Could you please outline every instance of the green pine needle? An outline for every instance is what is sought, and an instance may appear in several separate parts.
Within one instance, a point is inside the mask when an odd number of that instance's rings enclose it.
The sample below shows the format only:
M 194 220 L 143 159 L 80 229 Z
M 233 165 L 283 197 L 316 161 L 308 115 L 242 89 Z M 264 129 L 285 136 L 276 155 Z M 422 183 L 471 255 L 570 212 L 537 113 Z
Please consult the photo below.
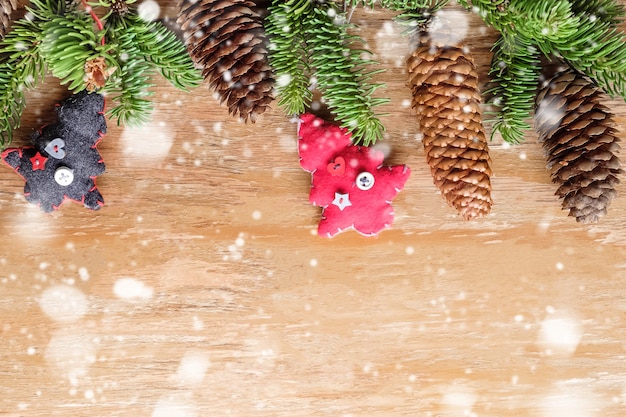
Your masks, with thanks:
M 550 56 L 554 49 L 554 43 L 561 40 L 570 39 L 577 34 L 580 23 L 580 18 L 573 13 L 568 1 L 545 1 L 537 2 L 520 1 L 514 2 L 507 6 L 507 12 L 514 16 L 524 16 L 515 20 L 514 27 L 519 34 L 527 39 L 532 39 L 539 48 L 546 56 Z
M 367 69 L 375 62 L 363 57 L 369 53 L 354 46 L 363 42 L 359 37 L 348 34 L 345 16 L 338 11 L 332 2 L 317 4 L 309 0 L 275 0 L 266 23 L 266 29 L 271 41 L 269 58 L 276 75 L 279 104 L 289 115 L 302 114 L 312 101 L 311 80 L 315 80 L 327 104 L 341 125 L 352 133 L 353 143 L 370 145 L 383 138 L 384 127 L 372 108 L 389 100 L 373 97 L 374 93 L 381 85 L 371 83 L 372 76 L 381 71 Z
M 491 72 L 493 87 L 485 93 L 492 96 L 491 102 L 499 107 L 493 131 L 500 131 L 505 141 L 515 143 L 521 141 L 524 133 L 529 127 L 525 120 L 531 116 L 534 99 L 541 69 L 540 60 L 541 55 L 566 61 L 572 67 L 591 78 L 609 94 L 622 96 L 626 101 L 626 36 L 616 27 L 626 14 L 624 8 L 614 0 L 457 0 L 465 8 L 477 10 L 485 22 L 501 32 L 502 36 L 495 46 Z
M 142 60 L 127 60 L 119 69 L 114 78 L 116 87 L 107 89 L 107 93 L 111 95 L 114 105 L 108 110 L 107 114 L 117 119 L 118 125 L 133 126 L 139 126 L 149 121 L 153 108 L 152 102 L 148 99 L 152 92 L 147 88 L 153 85 L 150 82 L 150 76 L 151 72 L 148 64 Z

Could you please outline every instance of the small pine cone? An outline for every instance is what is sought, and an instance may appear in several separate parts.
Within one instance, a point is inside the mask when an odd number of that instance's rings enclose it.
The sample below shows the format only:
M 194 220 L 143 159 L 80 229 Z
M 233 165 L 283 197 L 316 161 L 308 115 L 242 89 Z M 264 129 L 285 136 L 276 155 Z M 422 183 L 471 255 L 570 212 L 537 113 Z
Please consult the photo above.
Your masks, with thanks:
M 245 120 L 255 121 L 259 115 L 266 111 L 274 98 L 273 91 L 274 81 L 273 74 L 268 62 L 265 34 L 261 15 L 253 10 L 255 3 L 249 0 L 181 0 L 179 4 L 180 11 L 178 20 L 184 33 L 185 43 L 194 62 L 202 68 L 204 78 L 209 81 L 210 86 L 219 94 L 221 102 L 226 102 L 230 113 Z
M 537 96 L 535 116 L 535 126 L 547 157 L 547 168 L 550 172 L 554 183 L 561 184 L 555 193 L 563 200 L 562 205 L 563 209 L 569 209 L 569 215 L 575 217 L 578 222 L 587 223 L 596 222 L 606 214 L 609 205 L 617 193 L 615 187 L 619 182 L 618 175 L 622 173 L 620 160 L 616 154 L 620 148 L 614 121 L 609 109 L 600 103 L 604 96 L 599 88 L 581 75 L 569 68 L 553 76 L 541 90 Z
M 86 90 L 92 92 L 104 87 L 108 78 L 115 72 L 116 67 L 108 68 L 104 57 L 100 56 L 86 61 L 84 67 L 85 74 L 84 78 Z
M 17 0 L 0 0 L 0 38 L 4 38 L 10 26 L 12 21 L 11 16 L 12 12 L 17 8 Z
M 412 105 L 417 112 L 426 155 L 435 184 L 449 204 L 457 209 L 464 218 L 468 220 L 485 215 L 490 211 L 492 205 L 490 176 L 492 175 L 487 141 L 483 125 L 480 106 L 481 98 L 478 86 L 478 75 L 472 58 L 462 46 L 457 44 L 434 43 L 428 36 L 424 36 L 417 47 L 407 59 L 407 66 L 409 81 L 413 96 Z

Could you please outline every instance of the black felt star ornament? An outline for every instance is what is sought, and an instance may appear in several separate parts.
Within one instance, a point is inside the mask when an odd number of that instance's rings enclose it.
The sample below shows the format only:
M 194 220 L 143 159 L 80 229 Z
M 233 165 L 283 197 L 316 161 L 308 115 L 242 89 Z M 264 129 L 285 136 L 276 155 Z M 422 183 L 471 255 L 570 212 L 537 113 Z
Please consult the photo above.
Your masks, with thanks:
M 31 139 L 33 146 L 21 148 L 9 148 L 2 153 L 2 160 L 26 180 L 24 191 L 26 200 L 37 205 L 45 212 L 50 212 L 59 208 L 64 201 L 71 200 L 81 203 L 86 207 L 93 210 L 99 209 L 105 202 L 95 183 L 96 177 L 104 172 L 105 165 L 99 152 L 96 147 L 106 132 L 106 121 L 104 115 L 104 96 L 84 91 L 71 96 L 56 106 L 58 122 L 44 127 L 33 135 Z

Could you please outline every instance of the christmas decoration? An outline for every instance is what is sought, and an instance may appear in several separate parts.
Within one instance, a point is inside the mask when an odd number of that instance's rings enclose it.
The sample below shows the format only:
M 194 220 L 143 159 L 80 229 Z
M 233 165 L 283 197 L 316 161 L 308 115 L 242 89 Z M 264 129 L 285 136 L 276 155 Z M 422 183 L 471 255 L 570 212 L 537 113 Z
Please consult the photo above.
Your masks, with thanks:
M 322 217 L 318 229 L 318 235 L 330 238 L 347 229 L 353 228 L 361 234 L 369 236 L 374 235 L 393 223 L 394 213 L 391 201 L 403 187 L 410 174 L 410 169 L 406 166 L 382 166 L 384 154 L 372 148 L 353 145 L 350 133 L 336 125 L 325 122 L 311 114 L 301 115 L 298 132 L 299 138 L 298 145 L 301 167 L 313 175 L 309 200 L 312 204 L 322 207 Z
M 125 125 L 141 124 L 149 118 L 152 106 L 148 99 L 151 76 L 159 72 L 176 87 L 185 90 L 198 85 L 202 80 L 201 74 L 196 70 L 184 46 L 175 35 L 158 22 L 143 20 L 130 5 L 134 0 L 104 0 L 94 3 L 67 2 L 63 0 L 32 0 L 24 18 L 14 22 L 11 30 L 0 43 L 0 107 L 3 111 L 0 117 L 0 144 L 5 145 L 12 140 L 12 130 L 18 127 L 25 104 L 24 90 L 35 88 L 42 79 L 47 69 L 74 93 L 87 89 L 100 92 L 107 95 L 109 103 L 114 104 L 107 113 Z M 104 15 L 103 20 L 98 17 L 97 11 Z
M 256 121 L 259 115 L 265 112 L 274 98 L 273 93 L 274 78 L 267 60 L 266 40 L 261 15 L 253 10 L 255 6 L 254 2 L 249 0 L 181 0 L 178 20 L 185 35 L 185 42 L 193 60 L 202 68 L 204 78 L 208 80 L 210 85 L 220 95 L 220 101 L 226 103 L 230 113 L 246 120 Z
M 324 90 L 324 83 L 337 87 L 336 91 L 323 91 L 325 100 L 341 125 L 351 132 L 355 144 L 371 144 L 382 138 L 382 126 L 371 109 L 371 101 L 363 106 L 343 98 L 366 97 L 370 99 L 378 84 L 368 87 L 374 71 L 359 72 L 366 65 L 355 65 L 333 54 L 345 47 L 342 57 L 352 57 L 354 37 L 348 34 L 350 12 L 346 8 L 379 6 L 399 11 L 398 20 L 407 23 L 418 43 L 406 62 L 414 106 L 418 115 L 428 161 L 435 183 L 447 201 L 467 219 L 485 215 L 492 209 L 490 158 L 481 114 L 478 75 L 468 50 L 461 39 L 455 39 L 455 27 L 441 27 L 441 10 L 449 0 L 379 1 L 343 1 L 343 12 L 332 2 L 291 1 L 275 2 L 270 8 L 266 29 L 271 38 L 270 62 L 276 71 L 279 103 L 290 114 L 302 114 L 310 103 L 314 87 Z M 626 96 L 626 52 L 624 35 L 615 28 L 626 12 L 613 0 L 553 0 L 545 2 L 530 0 L 459 0 L 460 5 L 477 12 L 487 25 L 494 27 L 501 35 L 493 48 L 493 60 L 489 75 L 491 79 L 486 94 L 497 113 L 489 112 L 493 124 L 492 135 L 498 131 L 508 143 L 521 143 L 529 124 L 542 66 L 542 59 L 558 56 L 595 82 L 608 93 Z M 334 29 L 325 27 L 332 20 Z M 338 27 L 346 30 L 335 35 Z M 354 60 L 360 64 L 374 63 Z M 333 103 L 334 93 L 339 99 Z
M 39 206 L 44 212 L 50 212 L 59 208 L 64 201 L 71 200 L 82 203 L 86 207 L 93 210 L 99 209 L 104 203 L 103 197 L 95 185 L 95 177 L 103 173 L 105 169 L 104 163 L 96 146 L 106 132 L 106 121 L 103 115 L 104 99 L 100 94 L 83 91 L 64 100 L 57 108 L 58 123 L 43 127 L 40 132 L 36 132 L 31 139 L 33 147 L 6 149 L 2 154 L 2 160 L 26 180 L 24 191 L 26 200 Z
M 482 121 L 480 105 L 481 99 L 478 87 L 478 77 L 473 60 L 464 46 L 450 37 L 439 36 L 434 41 L 427 31 L 420 31 L 417 36 L 417 45 L 407 60 L 407 70 L 413 97 L 413 106 L 418 116 L 427 160 L 435 183 L 448 203 L 457 209 L 464 218 L 469 220 L 489 213 L 492 205 L 490 177 L 492 173 L 485 132 Z
M 383 139 L 385 131 L 376 107 L 388 101 L 380 91 L 384 77 L 350 19 L 355 8 L 387 8 L 398 12 L 396 19 L 408 25 L 412 50 L 407 59 L 408 80 L 433 180 L 445 199 L 468 220 L 491 212 L 491 167 L 481 110 L 478 75 L 469 51 L 454 29 L 441 26 L 449 0 L 199 0 L 181 0 L 178 19 L 184 34 L 184 43 L 158 22 L 141 19 L 132 0 L 102 0 L 96 1 L 32 0 L 23 18 L 11 23 L 12 0 L 6 0 L 0 9 L 0 30 L 9 30 L 0 43 L 0 145 L 9 143 L 25 106 L 24 91 L 36 87 L 48 70 L 73 92 L 100 93 L 106 95 L 111 106 L 107 114 L 125 125 L 142 123 L 149 118 L 151 77 L 158 71 L 177 88 L 188 89 L 206 80 L 234 116 L 253 122 L 276 101 L 289 116 L 302 117 L 318 104 L 327 106 L 338 126 L 326 124 L 329 130 L 339 129 L 349 142 L 343 141 L 346 155 L 378 161 L 378 152 L 368 147 Z M 486 91 L 494 132 L 511 144 L 523 141 L 538 98 L 537 124 L 549 158 L 549 165 L 566 207 L 581 222 L 595 221 L 606 212 L 621 170 L 617 156 L 617 133 L 611 126 L 611 114 L 599 104 L 601 92 L 626 99 L 626 38 L 618 27 L 626 12 L 615 0 L 457 0 L 459 6 L 475 13 L 500 35 L 494 46 Z M 315 199 L 323 208 L 322 234 L 331 235 L 350 226 L 365 234 L 374 234 L 389 223 L 390 199 L 359 188 L 359 196 L 368 195 L 375 207 L 387 204 L 365 221 L 357 209 L 368 205 L 345 189 L 344 181 L 364 185 L 347 176 L 349 161 L 327 141 L 313 148 L 325 159 L 328 145 L 336 155 L 325 161 L 327 174 L 334 180 L 321 182 L 321 166 L 306 165 L 309 160 L 321 161 L 304 148 L 303 166 L 313 171 L 313 194 L 343 184 L 323 200 Z M 580 79 L 554 81 L 558 87 L 536 96 L 545 59 L 566 63 Z M 566 112 L 559 129 L 551 128 L 545 103 L 553 103 Z M 371 174 L 378 184 L 397 184 L 395 170 L 378 167 Z M 327 169 L 330 162 L 342 173 L 335 178 Z M 588 86 L 574 91 L 584 81 L 596 86 L 591 94 Z M 30 163 L 48 164 L 34 154 Z M 585 104 L 574 112 L 575 99 Z M 312 101 L 319 92 L 320 104 Z M 593 128 L 582 126 L 587 120 Z
M 599 88 L 582 75 L 569 68 L 550 78 L 537 96 L 537 109 L 535 115 L 536 128 L 538 132 L 548 159 L 548 167 L 554 182 L 560 185 L 556 193 L 563 201 L 563 208 L 569 210 L 569 215 L 575 217 L 578 222 L 588 223 L 597 221 L 606 214 L 608 206 L 616 195 L 616 186 L 619 182 L 618 175 L 622 173 L 621 165 L 616 153 L 620 148 L 614 121 L 609 109 L 601 103 L 603 95 Z

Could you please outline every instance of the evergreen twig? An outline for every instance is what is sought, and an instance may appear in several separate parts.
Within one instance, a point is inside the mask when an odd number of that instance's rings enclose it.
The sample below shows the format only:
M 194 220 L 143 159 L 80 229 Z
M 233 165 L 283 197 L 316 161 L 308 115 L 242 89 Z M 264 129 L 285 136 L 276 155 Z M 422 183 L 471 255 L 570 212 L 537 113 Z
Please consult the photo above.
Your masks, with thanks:
M 316 7 L 304 22 L 306 33 L 310 34 L 308 44 L 311 51 L 310 62 L 316 73 L 317 82 L 330 108 L 336 115 L 342 126 L 352 132 L 353 142 L 369 146 L 382 138 L 384 127 L 373 111 L 374 106 L 387 102 L 387 100 L 373 97 L 375 91 L 382 84 L 370 84 L 371 77 L 382 70 L 365 70 L 374 62 L 361 56 L 369 52 L 353 48 L 360 39 L 347 33 L 348 23 L 335 20 L 341 17 L 334 8 L 326 9 Z
M 284 2 L 276 0 L 271 10 L 277 15 L 269 20 L 268 31 L 272 45 L 270 52 L 270 61 L 275 67 L 278 80 L 279 102 L 290 114 L 301 113 L 312 98 L 309 89 L 310 79 L 314 77 L 325 101 L 342 126 L 351 132 L 354 143 L 370 145 L 383 138 L 384 127 L 372 109 L 388 100 L 372 96 L 380 84 L 372 83 L 372 77 L 382 70 L 373 70 L 367 69 L 375 62 L 363 56 L 370 52 L 355 47 L 363 41 L 356 36 L 348 33 L 348 24 L 345 14 L 341 13 L 333 2 L 317 4 L 308 0 L 291 0 Z
M 142 54 L 136 42 L 133 32 L 119 29 L 125 26 L 126 21 L 114 19 L 107 22 L 111 40 L 115 43 L 116 47 L 112 53 L 115 62 L 119 63 L 118 69 L 111 76 L 111 81 L 105 87 L 105 91 L 112 96 L 112 102 L 116 104 L 107 111 L 111 116 L 117 118 L 118 124 L 133 126 L 140 125 L 148 120 L 153 108 L 152 103 L 148 98 L 152 93 L 149 88 L 153 85 L 150 80 L 153 70 L 149 62 L 142 58 Z
M 310 13 L 313 4 L 307 0 L 291 0 L 272 5 L 269 9 L 270 14 L 266 23 L 266 31 L 271 39 L 269 59 L 277 77 L 276 88 L 279 99 L 278 103 L 288 115 L 296 115 L 304 113 L 305 109 L 310 103 L 312 99 L 312 93 L 310 88 L 311 80 L 311 73 L 306 50 L 306 36 L 302 22 L 301 15 Z
M 526 120 L 530 117 L 533 107 L 533 102 L 538 85 L 541 71 L 541 60 L 539 51 L 525 38 L 502 35 L 494 45 L 492 63 L 489 73 L 493 84 L 484 92 L 490 99 L 490 103 L 499 109 L 493 122 L 492 138 L 495 133 L 499 131 L 505 141 L 511 143 L 518 143 L 523 141 L 525 131 L 531 127 Z M 494 115 L 493 111 L 488 115 Z
M 134 12 L 129 12 L 123 18 L 129 22 L 128 28 L 135 39 L 136 44 L 141 56 L 153 66 L 174 86 L 181 90 L 186 91 L 199 85 L 203 80 L 199 71 L 195 69 L 192 62 L 187 54 L 185 46 L 179 41 L 174 33 L 170 31 L 158 21 L 148 22 L 142 19 Z
M 52 74 L 61 80 L 61 84 L 69 84 L 68 89 L 74 93 L 84 89 L 85 69 L 85 61 L 106 54 L 99 40 L 104 34 L 95 32 L 92 27 L 93 23 L 89 15 L 78 13 L 67 13 L 69 14 L 55 16 L 42 26 L 42 41 L 40 49 L 43 58 Z

